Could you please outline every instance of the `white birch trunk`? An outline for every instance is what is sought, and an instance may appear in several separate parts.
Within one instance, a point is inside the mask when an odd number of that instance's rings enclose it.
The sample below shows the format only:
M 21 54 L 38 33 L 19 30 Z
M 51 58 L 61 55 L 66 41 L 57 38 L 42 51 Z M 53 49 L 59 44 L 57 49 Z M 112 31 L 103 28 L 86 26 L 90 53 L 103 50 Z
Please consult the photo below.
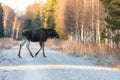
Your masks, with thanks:
M 83 35 L 84 37 L 83 33 L 84 35 L 83 31 L 84 33 L 83 28 L 83 23 L 82 21 L 81 28 L 81 41 L 85 40 L 82 38 L 84 38 Z
M 76 16 L 75 20 L 76 19 L 75 32 L 75 40 L 79 40 L 79 7 L 78 0 L 74 0 L 76 1 L 75 9 L 76 7 L 76 13 L 75 18 Z
M 16 37 L 15 33 L 16 35 L 16 28 L 17 24 L 16 26 L 17 22 L 17 17 L 15 16 L 13 25 L 12 32 L 12 38 L 15 38 Z
M 91 22 L 92 20 L 91 25 L 92 30 L 91 35 L 92 41 L 94 41 L 94 0 L 92 0 L 92 18 Z
M 8 13 L 5 13 L 6 16 L 4 16 L 4 33 L 6 37 L 7 35 L 7 25 Z
M 96 30 L 97 28 L 96 33 L 97 31 L 96 38 L 96 42 L 99 43 L 100 41 L 100 8 L 99 10 L 100 6 L 99 0 L 97 0 L 97 5 L 98 9 L 97 14 L 98 17 L 97 22 L 97 26 Z

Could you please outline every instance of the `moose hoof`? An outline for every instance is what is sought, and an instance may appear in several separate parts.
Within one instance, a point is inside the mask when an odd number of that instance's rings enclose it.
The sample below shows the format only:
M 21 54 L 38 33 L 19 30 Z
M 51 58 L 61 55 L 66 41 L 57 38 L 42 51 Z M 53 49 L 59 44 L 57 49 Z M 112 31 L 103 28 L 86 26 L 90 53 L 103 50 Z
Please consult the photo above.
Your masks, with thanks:
M 33 54 L 32 56 L 31 54 L 32 58 L 34 58 Z
M 47 56 L 43 55 L 45 59 Z
M 18 56 L 19 58 L 23 58 L 19 55 Z
M 37 54 L 35 54 L 35 57 L 37 57 Z

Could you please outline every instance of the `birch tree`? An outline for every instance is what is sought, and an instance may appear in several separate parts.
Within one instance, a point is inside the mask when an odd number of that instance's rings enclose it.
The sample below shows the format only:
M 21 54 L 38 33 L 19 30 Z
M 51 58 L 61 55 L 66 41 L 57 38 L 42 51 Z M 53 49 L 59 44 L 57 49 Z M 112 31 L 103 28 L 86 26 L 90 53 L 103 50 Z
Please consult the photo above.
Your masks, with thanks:
M 4 27 L 5 33 L 5 37 L 11 37 L 12 36 L 11 32 L 12 34 L 12 27 L 15 15 L 16 15 L 13 10 L 14 9 L 12 9 L 8 6 L 7 5 L 3 5 L 4 15 Z

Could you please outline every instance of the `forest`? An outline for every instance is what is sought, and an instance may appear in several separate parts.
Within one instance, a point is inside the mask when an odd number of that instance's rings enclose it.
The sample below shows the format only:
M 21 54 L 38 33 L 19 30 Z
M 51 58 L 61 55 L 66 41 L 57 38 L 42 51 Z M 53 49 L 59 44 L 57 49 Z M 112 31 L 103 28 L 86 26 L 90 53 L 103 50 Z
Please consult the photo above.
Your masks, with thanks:
M 120 59 L 119 61 L 120 55 L 120 0 L 47 0 L 46 4 L 41 2 L 36 2 L 31 5 L 29 5 L 24 13 L 20 15 L 16 14 L 13 9 L 12 10 L 9 6 L 0 4 L 0 38 L 12 38 L 17 40 L 21 40 L 21 31 L 25 29 L 31 29 L 44 27 L 45 28 L 51 27 L 53 28 L 59 33 L 60 37 L 59 44 L 57 41 L 53 41 L 56 45 L 56 47 L 58 47 L 63 51 L 66 53 L 73 54 L 77 56 L 85 55 L 89 55 L 89 57 L 102 56 L 103 58 L 103 56 L 108 59 L 108 55 L 115 59 L 118 59 L 118 61 L 113 63 L 120 63 Z

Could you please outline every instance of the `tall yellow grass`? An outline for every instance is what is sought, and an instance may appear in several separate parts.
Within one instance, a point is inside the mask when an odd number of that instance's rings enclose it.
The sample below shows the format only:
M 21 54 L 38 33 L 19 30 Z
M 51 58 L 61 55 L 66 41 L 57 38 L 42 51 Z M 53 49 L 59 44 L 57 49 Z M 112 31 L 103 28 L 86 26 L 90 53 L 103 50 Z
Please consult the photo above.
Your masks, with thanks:
M 7 49 L 8 49 L 15 45 L 15 44 L 19 44 L 18 43 L 17 41 L 12 39 L 13 38 L 0 38 L 0 50 Z
M 64 53 L 70 54 L 76 56 L 85 56 L 90 59 L 96 59 L 98 63 L 98 64 L 105 65 L 111 65 L 109 66 L 113 65 L 112 66 L 120 63 L 120 49 L 116 47 L 110 47 L 108 46 L 104 43 L 98 44 L 90 42 L 86 43 L 85 43 L 81 41 L 77 42 L 79 41 L 72 41 L 68 40 L 66 41 L 52 40 L 48 40 L 46 44 L 50 47 L 54 49 L 56 49 Z

